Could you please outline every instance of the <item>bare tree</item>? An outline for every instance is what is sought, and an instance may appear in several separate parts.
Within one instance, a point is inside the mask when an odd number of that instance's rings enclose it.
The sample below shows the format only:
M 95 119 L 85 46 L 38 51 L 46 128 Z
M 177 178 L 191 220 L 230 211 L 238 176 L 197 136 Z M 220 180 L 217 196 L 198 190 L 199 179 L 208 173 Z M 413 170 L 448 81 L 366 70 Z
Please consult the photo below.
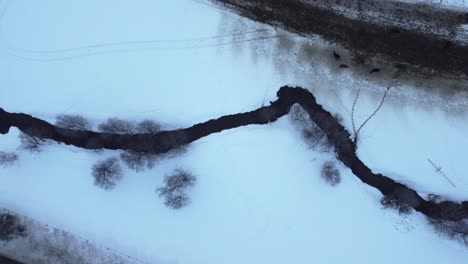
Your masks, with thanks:
M 146 168 L 150 169 L 154 167 L 156 163 L 157 159 L 157 155 L 149 153 L 138 152 L 132 151 L 126 151 L 122 153 L 121 152 L 120 157 L 125 164 L 131 169 L 136 171 L 137 172 L 143 171 Z
M 181 192 L 177 191 L 179 192 L 174 192 L 169 194 L 165 196 L 165 200 L 164 203 L 168 208 L 176 209 L 180 209 L 190 204 L 190 200 L 186 193 Z
M 99 131 L 106 133 L 117 134 L 134 134 L 135 132 L 135 126 L 132 122 L 114 117 L 115 118 L 111 118 L 107 119 L 107 121 L 103 123 L 98 126 Z
M 68 129 L 77 130 L 88 130 L 92 127 L 91 126 L 88 120 L 83 117 L 79 115 L 69 115 L 61 114 L 56 117 L 56 121 L 55 125 L 59 127 Z
M 12 153 L 8 152 L 0 151 L 0 166 L 7 167 L 12 165 L 18 160 L 18 156 L 16 153 Z
M 323 179 L 333 187 L 339 184 L 341 180 L 340 172 L 339 171 L 336 167 L 335 163 L 332 161 L 327 161 L 323 163 L 321 170 L 321 175 Z
M 355 109 L 360 93 L 361 89 L 361 85 L 359 87 L 354 100 L 351 113 L 351 119 L 354 136 L 354 141 L 356 145 L 357 145 L 359 138 L 359 134 L 362 129 L 379 111 L 383 105 L 384 102 L 391 88 L 395 87 L 397 78 L 403 70 L 399 68 L 394 74 L 390 83 L 387 87 L 376 109 L 365 119 L 361 125 L 357 128 L 356 127 L 354 116 Z
M 92 167 L 92 175 L 95 179 L 94 184 L 99 187 L 103 188 L 105 190 L 109 190 L 114 188 L 119 180 L 121 180 L 122 176 L 122 170 L 119 161 L 116 157 L 112 157 L 98 162 Z
M 158 133 L 161 129 L 161 127 L 159 124 L 152 120 L 144 120 L 140 122 L 139 122 L 136 127 L 136 131 L 139 133 L 145 133 L 154 134 Z
M 19 223 L 19 221 L 18 217 L 9 213 L 1 213 L 0 216 L 0 240 L 7 241 L 19 236 L 25 236 L 25 234 L 26 230 L 24 226 Z
M 331 149 L 333 144 L 329 141 L 325 134 L 310 118 L 309 114 L 298 104 L 294 104 L 290 109 L 289 116 L 294 125 L 296 125 L 301 131 L 302 137 L 309 147 L 314 149 L 320 146 L 323 150 L 327 151 Z
M 122 153 L 121 152 L 120 157 L 122 160 L 129 168 L 138 172 L 146 168 L 150 169 L 154 167 L 157 159 L 157 156 L 153 154 L 133 151 L 126 151 Z M 143 120 L 137 124 L 134 128 L 132 132 L 138 133 L 142 133 L 155 134 L 159 132 L 162 127 L 154 121 L 150 120 Z M 127 124 L 124 129 L 118 129 L 121 130 L 128 130 L 129 125 Z
M 173 209 L 179 209 L 188 205 L 190 201 L 189 198 L 185 192 L 185 189 L 194 185 L 196 181 L 196 177 L 191 173 L 185 170 L 178 168 L 180 169 L 176 169 L 174 173 L 165 176 L 164 180 L 165 186 L 158 188 L 157 191 L 161 197 L 164 197 L 166 206 Z
M 383 105 L 383 104 L 388 93 L 392 87 L 393 86 L 389 86 L 385 91 L 378 106 L 359 127 L 356 131 L 356 129 L 354 121 L 354 111 L 356 102 L 359 95 L 360 87 L 359 89 L 354 102 L 353 104 L 352 113 L 353 118 L 352 119 L 353 128 L 354 136 L 354 142 L 357 143 L 358 139 L 359 133 L 364 126 L 376 115 Z
M 21 145 L 19 146 L 23 149 L 28 150 L 32 152 L 40 152 L 41 148 L 46 142 L 46 140 L 39 137 L 29 135 L 25 133 L 20 133 L 19 138 L 20 136 Z

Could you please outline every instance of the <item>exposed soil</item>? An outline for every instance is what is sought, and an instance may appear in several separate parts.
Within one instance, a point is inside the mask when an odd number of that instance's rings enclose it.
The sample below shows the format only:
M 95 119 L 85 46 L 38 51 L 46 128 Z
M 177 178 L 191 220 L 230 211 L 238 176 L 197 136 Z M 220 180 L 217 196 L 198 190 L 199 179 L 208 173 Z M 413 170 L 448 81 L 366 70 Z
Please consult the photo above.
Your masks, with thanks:
M 350 51 L 357 62 L 364 63 L 370 58 L 379 59 L 398 68 L 404 67 L 416 72 L 426 74 L 439 74 L 455 77 L 468 77 L 468 39 L 455 39 L 456 32 L 461 24 L 468 24 L 468 16 L 467 11 L 460 11 L 419 4 L 404 3 L 385 0 L 372 1 L 366 0 L 362 1 L 344 0 L 339 1 L 317 0 L 285 0 L 212 0 L 212 1 L 255 21 L 281 27 L 289 31 L 304 35 L 319 35 L 333 43 L 338 43 Z

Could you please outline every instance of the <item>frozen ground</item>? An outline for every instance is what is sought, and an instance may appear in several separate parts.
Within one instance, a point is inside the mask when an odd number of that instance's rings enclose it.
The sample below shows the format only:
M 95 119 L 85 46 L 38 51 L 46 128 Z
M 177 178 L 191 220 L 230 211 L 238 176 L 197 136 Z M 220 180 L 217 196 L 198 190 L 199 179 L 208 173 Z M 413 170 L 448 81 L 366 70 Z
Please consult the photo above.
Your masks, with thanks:
M 432 4 L 445 6 L 455 8 L 462 7 L 466 8 L 468 3 L 466 0 L 396 0 L 402 2 L 419 3 Z
M 27 236 L 17 238 L 6 242 L 0 242 L 1 248 L 1 256 L 8 256 L 20 260 L 24 263 L 47 264 L 59 263 L 63 264 L 88 263 L 102 263 L 125 264 L 140 264 L 140 261 L 130 256 L 120 254 L 104 246 L 96 246 L 87 239 L 81 239 L 75 235 L 62 230 L 57 229 L 24 216 L 18 215 L 14 212 L 6 210 L 0 210 L 0 214 L 10 214 L 15 215 L 17 220 L 27 231 Z M 4 261 L 1 257 L 0 261 Z
M 161 160 L 155 168 L 141 173 L 125 170 L 124 178 L 113 191 L 106 192 L 93 186 L 90 168 L 96 160 L 119 154 L 111 151 L 93 152 L 55 144 L 45 147 L 41 154 L 22 152 L 16 166 L 0 169 L 0 205 L 150 263 L 309 263 L 313 262 L 348 263 L 467 263 L 468 250 L 457 243 L 439 238 L 421 215 L 402 216 L 380 208 L 380 194 L 364 185 L 345 168 L 340 168 L 343 179 L 339 187 L 331 188 L 319 178 L 320 165 L 333 155 L 308 149 L 286 117 L 276 123 L 235 129 L 207 137 L 194 143 L 180 156 Z M 320 62 L 291 56 L 300 54 L 302 40 L 296 37 L 282 38 L 283 33 L 245 21 L 223 12 L 204 2 L 186 1 L 67 1 L 0 1 L 0 106 L 8 111 L 21 111 L 51 120 L 59 113 L 80 113 L 97 123 L 110 116 L 134 119 L 153 118 L 171 127 L 189 125 L 225 114 L 251 110 L 269 102 L 281 84 L 309 86 L 328 111 L 339 112 L 345 119 L 345 125 L 351 129 L 349 114 L 357 87 L 363 87 L 356 109 L 356 120 L 362 121 L 378 102 L 383 85 L 357 79 L 353 74 L 334 70 L 336 65 L 319 57 Z M 468 109 L 465 94 L 449 97 L 429 97 L 419 89 L 400 87 L 393 89 L 381 112 L 363 129 L 358 154 L 371 168 L 409 184 L 423 194 L 432 191 L 457 200 L 468 199 L 467 163 L 462 151 L 468 146 Z M 198 184 L 190 191 L 191 205 L 179 211 L 166 209 L 154 189 L 162 184 L 162 176 L 179 166 L 191 169 L 198 177 Z M 14 151 L 20 143 L 14 128 L 8 135 L 0 137 L 0 150 Z M 427 163 L 427 158 L 433 159 L 458 186 L 454 189 Z

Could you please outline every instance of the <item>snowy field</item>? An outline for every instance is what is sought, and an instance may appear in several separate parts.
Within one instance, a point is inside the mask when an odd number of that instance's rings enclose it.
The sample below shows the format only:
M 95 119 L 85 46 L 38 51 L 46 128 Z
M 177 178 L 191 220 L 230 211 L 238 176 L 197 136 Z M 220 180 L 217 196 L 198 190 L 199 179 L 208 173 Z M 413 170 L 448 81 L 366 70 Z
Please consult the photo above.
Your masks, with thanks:
M 115 151 L 94 152 L 56 144 L 46 145 L 41 153 L 19 151 L 18 130 L 12 129 L 9 134 L 0 136 L 0 151 L 17 151 L 21 156 L 15 166 L 0 169 L 0 208 L 7 208 L 148 263 L 446 263 L 468 263 L 468 249 L 459 243 L 438 237 L 421 214 L 402 216 L 396 212 L 381 209 L 379 192 L 366 186 L 340 164 L 342 183 L 333 189 L 320 178 L 320 167 L 324 161 L 334 159 L 333 154 L 308 148 L 289 119 L 284 117 L 272 124 L 238 128 L 209 136 L 193 143 L 182 154 L 161 159 L 154 169 L 138 173 L 125 168 L 123 178 L 114 190 L 107 192 L 93 185 L 90 168 L 96 161 L 120 154 Z M 0 107 L 11 112 L 23 112 L 51 121 L 59 114 L 80 114 L 91 119 L 95 125 L 112 116 L 138 121 L 150 117 L 168 128 L 183 127 L 223 115 L 253 110 L 272 101 L 280 85 L 299 85 L 310 88 L 327 110 L 342 115 L 347 129 L 352 129 L 350 113 L 358 87 L 363 87 L 354 114 L 359 125 L 378 104 L 385 86 L 373 77 L 359 78 L 349 71 L 338 71 L 331 55 L 319 40 L 311 42 L 246 20 L 221 10 L 206 1 L 101 0 L 62 1 L 56 0 L 28 1 L 0 1 Z M 433 192 L 454 200 L 468 200 L 468 165 L 464 151 L 468 145 L 468 95 L 464 92 L 447 95 L 432 95 L 423 89 L 400 84 L 389 91 L 389 96 L 381 110 L 362 131 L 358 152 L 363 161 L 374 170 L 408 184 L 422 194 Z M 154 190 L 162 185 L 163 177 L 177 167 L 189 168 L 199 179 L 189 192 L 192 204 L 180 210 L 167 209 Z M 453 188 L 428 162 L 428 157 L 438 164 L 457 186 Z M 315 55 L 309 58 L 303 54 L 309 50 Z
M 462 7 L 466 8 L 468 3 L 468 1 L 464 0 L 395 0 L 401 2 L 417 3 L 432 4 L 437 5 L 454 8 Z

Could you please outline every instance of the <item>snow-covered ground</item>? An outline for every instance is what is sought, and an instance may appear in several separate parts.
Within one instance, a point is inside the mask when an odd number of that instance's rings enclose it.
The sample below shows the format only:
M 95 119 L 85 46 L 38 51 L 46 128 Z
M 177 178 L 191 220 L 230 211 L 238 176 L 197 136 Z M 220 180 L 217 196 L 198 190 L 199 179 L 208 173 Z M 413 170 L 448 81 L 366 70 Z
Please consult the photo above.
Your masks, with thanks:
M 448 7 L 454 8 L 458 8 L 461 7 L 466 8 L 468 3 L 468 1 L 464 0 L 397 0 L 395 1 L 403 2 L 416 3 L 431 4 Z
M 0 169 L 0 205 L 43 222 L 150 263 L 344 263 L 467 263 L 468 251 L 460 244 L 439 238 L 421 215 L 400 216 L 395 212 L 381 209 L 379 193 L 363 184 L 345 168 L 341 167 L 342 181 L 335 189 L 324 183 L 318 174 L 323 161 L 333 159 L 332 154 L 308 149 L 288 119 L 284 117 L 272 124 L 239 128 L 206 137 L 190 145 L 185 153 L 161 160 L 154 169 L 138 173 L 126 169 L 122 180 L 113 191 L 107 192 L 95 187 L 90 173 L 92 164 L 101 159 L 120 154 L 113 151 L 93 152 L 67 146 L 51 144 L 38 154 L 21 151 L 18 163 L 14 166 Z M 337 71 L 332 58 L 325 61 L 320 41 L 302 45 L 306 41 L 242 19 L 218 9 L 207 2 L 189 1 L 112 0 L 94 1 L 17 1 L 0 1 L 0 106 L 6 110 L 24 112 L 52 121 L 57 114 L 82 114 L 97 123 L 112 116 L 136 120 L 152 118 L 170 127 L 186 126 L 226 114 L 252 110 L 273 100 L 277 89 L 283 84 L 300 85 L 311 88 L 325 108 L 344 117 L 346 126 L 351 130 L 350 113 L 357 87 L 363 86 L 355 114 L 358 125 L 377 106 L 384 87 L 370 78 L 363 81 L 347 71 Z M 358 154 L 372 169 L 407 183 L 422 193 L 434 192 L 455 200 L 468 200 L 467 163 L 463 150 L 468 146 L 468 106 L 466 93 L 443 97 L 429 95 L 423 91 L 402 85 L 391 90 L 388 99 L 379 113 L 362 131 Z M 199 179 L 190 191 L 191 205 L 178 211 L 167 209 L 154 190 L 162 184 L 163 176 L 177 167 L 189 168 Z M 19 144 L 18 131 L 14 128 L 9 134 L 0 137 L 0 150 L 15 151 Z M 455 189 L 431 167 L 426 158 L 434 160 L 456 185 Z M 310 58 L 303 55 L 316 54 Z

